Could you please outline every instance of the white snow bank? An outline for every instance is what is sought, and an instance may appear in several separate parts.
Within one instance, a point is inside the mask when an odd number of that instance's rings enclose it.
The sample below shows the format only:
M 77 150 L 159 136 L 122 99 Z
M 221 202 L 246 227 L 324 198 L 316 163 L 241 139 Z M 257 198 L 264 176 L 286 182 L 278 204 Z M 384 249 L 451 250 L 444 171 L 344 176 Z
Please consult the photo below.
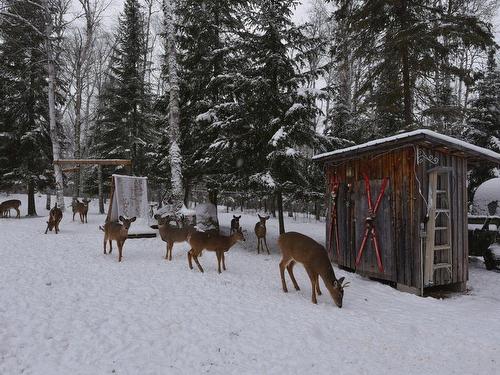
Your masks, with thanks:
M 472 208 L 472 213 L 476 215 L 488 215 L 488 216 L 500 214 L 500 178 L 493 178 L 487 181 L 486 181 L 479 186 L 474 194 L 474 198 Z M 495 212 L 489 212 L 488 206 L 489 204 L 491 208 L 495 208 L 495 203 L 493 202 L 497 202 Z

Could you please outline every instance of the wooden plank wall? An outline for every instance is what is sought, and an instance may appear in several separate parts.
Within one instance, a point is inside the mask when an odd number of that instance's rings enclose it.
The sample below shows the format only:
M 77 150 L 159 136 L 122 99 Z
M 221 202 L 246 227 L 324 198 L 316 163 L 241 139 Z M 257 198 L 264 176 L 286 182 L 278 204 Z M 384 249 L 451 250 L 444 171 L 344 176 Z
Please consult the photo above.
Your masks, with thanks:
M 359 243 L 364 231 L 364 216 L 360 224 L 356 218 L 356 204 L 366 208 L 366 195 L 363 177 L 363 173 L 367 173 L 371 181 L 381 180 L 385 177 L 389 177 L 389 183 L 386 195 L 388 206 L 384 209 L 389 211 L 387 222 L 392 230 L 388 233 L 392 245 L 389 249 L 381 240 L 381 246 L 384 257 L 391 257 L 394 269 L 388 274 L 380 274 L 376 269 L 370 276 L 378 277 L 411 286 L 416 286 L 420 283 L 419 246 L 417 216 L 418 203 L 414 173 L 414 149 L 410 147 L 388 152 L 381 155 L 346 161 L 326 168 L 330 192 L 333 185 L 333 175 L 337 175 L 341 182 L 341 191 L 339 195 L 338 212 L 339 229 L 345 227 L 340 232 L 341 256 L 337 264 L 353 269 Z M 334 241 L 331 241 L 332 237 L 328 236 L 327 247 L 332 259 L 336 259 Z M 374 201 L 380 189 L 380 182 L 375 185 L 372 181 L 372 194 Z M 369 253 L 373 251 L 370 244 L 365 251 Z M 352 177 L 347 177 L 347 168 L 351 170 Z M 332 229 L 327 225 L 327 232 Z M 349 200 L 351 204 L 347 207 Z M 357 233 L 362 229 L 362 233 Z
M 453 265 L 451 279 L 449 273 L 445 269 L 437 270 L 435 274 L 435 285 L 444 285 L 452 283 L 464 282 L 468 280 L 468 243 L 467 220 L 467 160 L 462 157 L 447 154 L 426 148 L 425 153 L 439 159 L 439 166 L 451 167 L 450 184 L 450 210 L 452 230 L 452 261 Z M 428 177 L 427 170 L 435 166 L 427 161 L 418 170 L 418 176 L 422 185 L 422 192 L 427 200 L 428 192 Z M 426 208 L 424 203 L 418 213 L 421 222 L 425 219 Z M 438 261 L 447 259 L 443 256 L 437 255 Z

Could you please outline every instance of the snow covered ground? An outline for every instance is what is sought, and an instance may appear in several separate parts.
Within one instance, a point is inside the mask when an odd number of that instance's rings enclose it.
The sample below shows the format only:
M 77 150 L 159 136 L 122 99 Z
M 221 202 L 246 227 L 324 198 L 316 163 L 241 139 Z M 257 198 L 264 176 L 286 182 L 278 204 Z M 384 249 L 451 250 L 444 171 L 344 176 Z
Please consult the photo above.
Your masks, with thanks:
M 60 226 L 61 233 L 44 235 L 46 215 L 43 197 L 37 201 L 40 218 L 0 219 L 0 374 L 309 374 L 494 374 L 500 372 L 500 273 L 486 272 L 481 261 L 471 263 L 469 293 L 446 299 L 422 298 L 396 291 L 390 287 L 336 269 L 337 277 L 344 276 L 352 284 L 346 289 L 343 309 L 337 308 L 327 294 L 320 295 L 318 306 L 310 303 L 310 284 L 302 267 L 296 267 L 296 276 L 302 291 L 294 291 L 288 278 L 290 292 L 286 294 L 281 291 L 278 263 L 280 259 L 276 245 L 277 221 L 268 220 L 270 255 L 257 255 L 253 226 L 257 221 L 255 216 L 244 214 L 240 221 L 246 232 L 247 241 L 235 246 L 226 257 L 228 271 L 217 275 L 215 255 L 206 252 L 200 260 L 206 273 L 188 269 L 186 256 L 187 244 L 174 246 L 173 262 L 164 261 L 165 245 L 159 238 L 126 241 L 124 248 L 124 261 L 117 263 L 116 247 L 112 255 L 103 255 L 102 234 L 97 228 L 105 219 L 97 214 L 96 201 L 92 202 L 87 224 L 71 221 L 71 214 L 67 211 Z M 290 221 L 286 229 L 304 232 L 324 242 L 324 223 Z M 227 233 L 231 214 L 221 213 L 220 220 Z M 24 202 L 21 208 L 24 216 L 27 207 L 26 196 L 17 196 Z

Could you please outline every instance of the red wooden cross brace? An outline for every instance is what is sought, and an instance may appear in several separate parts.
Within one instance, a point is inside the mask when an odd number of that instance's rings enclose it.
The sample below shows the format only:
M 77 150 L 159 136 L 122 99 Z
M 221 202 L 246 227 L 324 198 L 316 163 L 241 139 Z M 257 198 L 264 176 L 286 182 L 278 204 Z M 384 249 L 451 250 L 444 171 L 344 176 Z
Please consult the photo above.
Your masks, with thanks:
M 335 235 L 336 239 L 336 243 L 337 261 L 340 259 L 340 247 L 339 234 L 337 218 L 337 208 L 338 194 L 340 183 L 336 175 L 333 179 L 332 198 L 332 231 Z
M 388 177 L 385 177 L 382 183 L 381 189 L 374 206 L 371 197 L 371 192 L 370 181 L 367 175 L 364 174 L 365 185 L 367 197 L 368 207 L 368 215 L 366 219 L 366 227 L 363 239 L 358 252 L 355 265 L 358 266 L 359 264 L 369 236 L 371 233 L 371 238 L 376 255 L 379 272 L 384 272 L 376 230 L 375 225 L 375 221 L 376 215 L 386 188 L 388 183 Z

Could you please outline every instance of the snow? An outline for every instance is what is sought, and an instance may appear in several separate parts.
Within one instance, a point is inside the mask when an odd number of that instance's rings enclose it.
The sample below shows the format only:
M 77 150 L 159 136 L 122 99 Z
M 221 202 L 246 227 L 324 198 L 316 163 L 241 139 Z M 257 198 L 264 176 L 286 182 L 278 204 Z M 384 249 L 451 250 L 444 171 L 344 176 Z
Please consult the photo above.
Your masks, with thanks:
M 275 133 L 272 137 L 270 143 L 272 146 L 276 147 L 279 141 L 282 139 L 287 136 L 287 134 L 284 129 L 283 127 L 280 127 Z
M 217 213 L 217 208 L 214 204 L 210 203 L 203 203 L 199 204 L 195 207 L 196 217 L 196 228 L 201 231 L 206 231 L 210 230 L 217 229 L 218 220 Z
M 250 176 L 250 181 L 254 181 L 267 187 L 271 189 L 275 188 L 276 187 L 276 183 L 268 170 L 266 173 L 260 173 Z
M 226 256 L 227 271 L 217 275 L 215 254 L 206 252 L 200 259 L 206 273 L 188 269 L 186 257 L 187 244 L 175 244 L 172 262 L 164 261 L 165 244 L 158 238 L 125 241 L 123 263 L 117 263 L 116 245 L 112 255 L 102 253 L 102 233 L 98 229 L 105 217 L 97 214 L 97 202 L 93 200 L 88 217 L 89 223 L 72 222 L 70 213 L 66 211 L 59 234 L 43 234 L 47 212 L 44 207 L 45 197 L 37 197 L 39 218 L 0 219 L 0 374 L 285 374 L 497 374 L 500 358 L 498 273 L 485 271 L 483 263 L 474 257 L 470 267 L 469 291 L 446 299 L 424 298 L 400 292 L 390 287 L 335 268 L 337 277 L 345 276 L 352 284 L 346 289 L 343 309 L 337 308 L 326 293 L 319 297 L 318 305 L 311 304 L 309 279 L 300 264 L 294 272 L 302 291 L 282 292 L 278 268 L 280 257 L 276 246 L 277 220 L 271 217 L 267 224 L 271 255 L 256 254 L 256 240 L 252 230 L 258 218 L 245 212 L 240 220 L 247 240 L 234 246 Z M 320 242 L 324 241 L 324 222 L 316 223 L 300 217 L 297 221 L 286 217 L 286 228 L 308 234 Z M 220 209 L 219 217 L 223 232 L 228 233 L 233 213 Z M 8 196 L 21 199 L 26 210 L 26 196 Z
M 492 253 L 496 259 L 500 259 L 500 244 L 498 243 L 493 243 L 493 244 L 489 246 L 489 249 Z
M 493 178 L 486 181 L 479 186 L 474 193 L 474 197 L 472 207 L 472 213 L 476 215 L 500 215 L 500 178 Z M 490 213 L 488 208 L 488 204 L 495 202 L 496 200 L 498 204 L 495 213 Z
M 285 116 L 286 117 L 287 117 L 304 108 L 304 105 L 300 103 L 295 103 L 286 111 Z
M 321 159 L 326 157 L 353 151 L 361 150 L 365 148 L 374 146 L 389 142 L 405 139 L 420 135 L 424 135 L 434 139 L 439 142 L 440 141 L 448 142 L 491 158 L 496 159 L 500 164 L 500 154 L 490 150 L 462 141 L 452 137 L 440 134 L 430 130 L 424 129 L 420 129 L 414 131 L 397 134 L 393 136 L 374 140 L 363 144 L 353 146 L 346 148 L 320 154 L 313 156 L 313 159 Z
M 483 224 L 468 224 L 468 230 L 480 230 L 483 228 Z M 493 232 L 498 230 L 497 226 L 493 224 L 489 224 L 488 226 L 488 230 Z

